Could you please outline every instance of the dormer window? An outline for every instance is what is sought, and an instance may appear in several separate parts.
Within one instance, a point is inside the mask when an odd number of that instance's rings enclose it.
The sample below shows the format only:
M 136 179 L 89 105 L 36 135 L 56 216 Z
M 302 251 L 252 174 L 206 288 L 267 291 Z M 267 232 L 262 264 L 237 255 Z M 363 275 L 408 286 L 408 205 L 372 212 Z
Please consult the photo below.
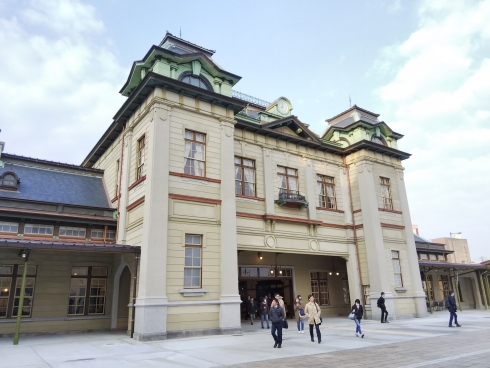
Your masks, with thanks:
M 371 139 L 371 142 L 378 143 L 376 144 L 386 145 L 384 141 L 381 137 L 373 135 Z
M 11 171 L 9 171 L 5 173 L 0 177 L 0 188 L 3 189 L 10 190 L 14 190 L 14 191 L 18 189 L 18 185 L 20 181 L 16 174 Z
M 196 76 L 191 74 L 191 72 L 185 72 L 179 77 L 180 81 L 189 84 L 203 89 L 212 91 L 212 89 L 208 81 L 207 81 L 202 77 Z

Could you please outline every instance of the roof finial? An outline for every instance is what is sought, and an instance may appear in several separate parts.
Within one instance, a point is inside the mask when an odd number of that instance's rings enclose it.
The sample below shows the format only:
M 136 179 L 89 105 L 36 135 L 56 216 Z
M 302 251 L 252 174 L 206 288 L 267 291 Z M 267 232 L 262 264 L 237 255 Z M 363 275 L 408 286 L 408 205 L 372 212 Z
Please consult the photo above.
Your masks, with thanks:
M 348 107 L 352 107 L 351 98 L 349 93 L 349 104 L 350 106 Z

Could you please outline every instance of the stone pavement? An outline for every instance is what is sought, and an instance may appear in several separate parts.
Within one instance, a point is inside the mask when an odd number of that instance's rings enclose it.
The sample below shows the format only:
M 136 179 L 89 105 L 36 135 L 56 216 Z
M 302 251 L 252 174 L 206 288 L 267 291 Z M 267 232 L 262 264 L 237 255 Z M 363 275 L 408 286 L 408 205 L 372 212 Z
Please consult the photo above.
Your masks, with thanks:
M 12 338 L 0 338 L 0 367 L 7 367 L 119 367 L 169 367 L 264 367 L 272 364 L 284 367 L 310 366 L 359 367 L 448 367 L 490 367 L 490 311 L 465 311 L 459 314 L 462 328 L 447 328 L 448 312 L 437 312 L 429 318 L 393 321 L 389 324 L 381 324 L 377 321 L 362 321 L 365 339 L 354 337 L 355 325 L 345 317 L 325 318 L 322 326 L 323 344 L 311 343 L 308 332 L 298 335 L 294 322 L 290 322 L 290 329 L 285 331 L 283 349 L 272 349 L 273 342 L 268 329 L 261 330 L 260 323 L 243 325 L 244 335 L 230 336 L 213 336 L 143 343 L 134 340 L 122 333 L 94 333 L 36 336 L 21 336 L 19 346 L 12 346 Z

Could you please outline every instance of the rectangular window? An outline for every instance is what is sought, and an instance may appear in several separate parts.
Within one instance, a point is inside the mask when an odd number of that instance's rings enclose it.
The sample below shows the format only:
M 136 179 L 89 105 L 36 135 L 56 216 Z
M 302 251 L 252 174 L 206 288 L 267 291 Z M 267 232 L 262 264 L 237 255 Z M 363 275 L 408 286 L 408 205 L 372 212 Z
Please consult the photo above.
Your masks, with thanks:
M 205 134 L 199 133 L 193 131 L 185 130 L 185 149 L 184 158 L 185 160 L 184 173 L 189 175 L 205 177 Z
M 143 175 L 144 171 L 145 157 L 145 137 L 143 134 L 143 137 L 138 140 L 137 162 L 137 171 L 136 180 L 140 179 Z
M 383 208 L 393 210 L 393 205 L 392 201 L 390 183 L 390 179 L 382 177 L 380 177 L 381 193 L 383 205 Z
M 99 239 L 103 239 L 104 237 L 104 229 L 92 229 L 91 232 L 91 238 Z
M 442 254 L 438 255 L 438 261 L 440 261 L 444 262 L 445 260 L 445 256 L 443 254 L 441 255 Z
M 184 278 L 184 288 L 201 288 L 202 261 L 202 235 L 197 235 L 185 234 L 185 255 Z
M 255 161 L 248 159 L 237 157 L 235 157 L 235 184 L 236 194 L 255 197 Z
M 16 318 L 18 313 L 22 282 L 22 277 L 24 269 L 24 265 L 0 265 L 0 318 Z M 24 290 L 24 299 L 21 311 L 22 317 L 31 317 L 32 311 L 34 292 L 35 283 L 37 271 L 37 266 L 28 266 L 27 273 L 26 282 Z M 15 284 L 15 292 L 13 289 Z
M 437 261 L 437 255 L 435 254 L 429 254 L 429 260 L 433 261 Z
M 392 261 L 395 279 L 395 287 L 403 287 L 402 275 L 401 271 L 400 260 L 399 251 L 392 251 L 391 253 L 392 257 Z
M 117 239 L 116 238 L 116 231 L 114 230 L 107 230 L 106 233 L 106 239 L 113 240 Z
M 363 301 L 365 306 L 370 305 L 371 305 L 371 302 L 369 297 L 370 295 L 370 285 L 364 285 L 363 288 Z
M 49 235 L 53 235 L 54 228 L 55 227 L 51 225 L 31 224 L 26 224 L 24 228 L 24 233 L 27 234 L 34 234 Z
M 317 183 L 319 195 L 319 207 L 333 209 L 337 209 L 335 190 L 335 179 L 332 177 L 321 175 L 317 175 Z
M 118 195 L 118 190 L 119 178 L 120 160 L 117 160 L 116 163 L 115 184 L 115 186 L 114 184 L 115 190 L 114 197 L 117 197 Z
M 320 305 L 329 305 L 329 296 L 328 285 L 327 272 L 310 272 L 311 287 L 311 291 L 316 301 Z
M 105 314 L 105 308 L 107 289 L 107 279 L 108 271 L 107 267 L 73 267 L 72 272 L 70 290 L 68 311 L 68 315 L 101 315 Z
M 280 194 L 293 195 L 298 195 L 298 174 L 296 169 L 286 168 L 287 167 L 278 166 L 277 169 L 278 180 L 279 192 Z
M 0 222 L 0 232 L 4 232 L 17 233 L 19 224 L 18 223 L 6 222 Z
M 442 291 L 444 299 L 446 299 L 449 295 L 449 283 L 448 276 L 446 275 L 439 275 L 438 277 L 439 285 L 439 289 Z
M 428 254 L 424 253 L 420 253 L 419 256 L 420 260 L 428 260 Z
M 59 234 L 60 236 L 75 237 L 85 238 L 86 234 L 86 230 L 85 228 L 71 227 L 61 226 L 60 229 Z
M 424 290 L 427 298 L 429 294 L 427 293 L 430 293 L 430 300 L 433 301 L 434 301 L 434 293 L 432 281 L 432 275 L 428 275 L 426 279 L 424 279 L 423 284 Z

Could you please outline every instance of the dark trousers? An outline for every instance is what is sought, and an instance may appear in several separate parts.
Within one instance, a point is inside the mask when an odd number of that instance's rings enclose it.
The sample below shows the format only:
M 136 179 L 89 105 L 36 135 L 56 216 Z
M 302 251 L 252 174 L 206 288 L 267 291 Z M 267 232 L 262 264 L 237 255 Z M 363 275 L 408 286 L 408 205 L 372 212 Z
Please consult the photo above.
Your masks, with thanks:
M 388 311 L 387 313 L 386 307 L 381 307 L 382 314 L 381 315 L 381 322 L 383 322 L 387 321 L 388 315 Z
M 282 344 L 282 335 L 283 323 L 281 322 L 279 323 L 272 323 L 271 332 L 272 337 L 273 337 L 275 342 L 279 344 Z
M 449 326 L 451 326 L 453 322 L 453 317 L 454 319 L 454 321 L 457 326 L 458 324 L 456 311 L 450 311 L 450 315 Z
M 313 326 L 311 323 L 309 326 L 310 336 L 312 340 L 314 340 L 313 329 L 314 325 L 315 326 L 316 330 L 316 334 L 317 334 L 318 341 L 321 341 L 321 336 L 320 327 L 319 325 L 315 323 Z

